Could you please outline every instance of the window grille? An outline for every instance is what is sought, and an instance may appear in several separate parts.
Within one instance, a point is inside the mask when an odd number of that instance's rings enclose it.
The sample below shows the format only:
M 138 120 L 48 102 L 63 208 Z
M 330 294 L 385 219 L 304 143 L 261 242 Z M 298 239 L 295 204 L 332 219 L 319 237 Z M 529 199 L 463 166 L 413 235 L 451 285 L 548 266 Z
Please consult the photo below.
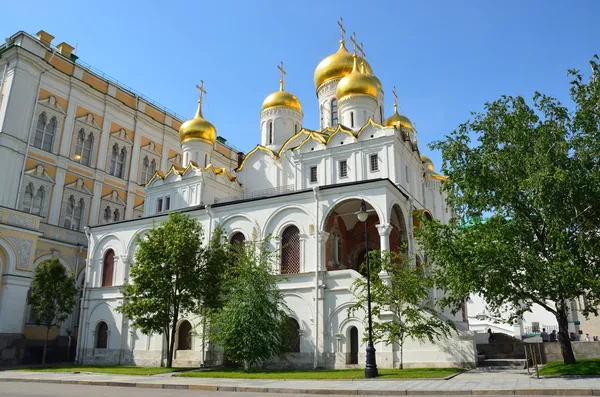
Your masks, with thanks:
M 370 156 L 370 166 L 371 172 L 375 172 L 379 170 L 378 157 L 378 155 L 377 154 L 373 154 L 371 155 Z
M 340 178 L 345 178 L 348 176 L 347 171 L 347 162 L 346 160 L 342 160 L 339 164 L 340 168 L 339 167 Z
M 311 168 L 310 166 L 310 181 L 311 183 L 315 183 L 318 181 L 317 174 L 317 168 L 316 166 L 312 166 Z
M 113 284 L 114 260 L 115 252 L 111 249 L 109 249 L 104 256 L 102 274 L 102 287 L 112 286 Z
M 292 225 L 287 227 L 282 234 L 281 268 L 281 274 L 292 274 L 299 273 L 300 269 L 300 242 L 299 229 L 295 226 Z

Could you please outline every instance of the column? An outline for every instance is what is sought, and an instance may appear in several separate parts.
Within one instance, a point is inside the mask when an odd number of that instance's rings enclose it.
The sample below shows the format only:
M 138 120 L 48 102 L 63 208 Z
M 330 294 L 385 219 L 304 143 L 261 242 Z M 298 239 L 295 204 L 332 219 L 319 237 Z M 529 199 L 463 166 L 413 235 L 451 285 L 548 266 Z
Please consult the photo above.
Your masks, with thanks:
M 309 237 L 305 234 L 300 234 L 299 236 L 300 248 L 300 267 L 299 272 L 301 273 L 306 272 L 308 271 L 306 263 L 307 262 L 306 247 L 306 242 L 308 238 Z M 315 266 L 317 265 L 316 263 Z
M 74 101 L 70 100 L 67 107 L 66 112 L 66 117 L 64 121 L 62 138 L 60 143 L 59 154 L 65 157 L 69 157 L 70 153 L 71 142 L 74 126 L 75 117 L 76 111 L 76 105 Z
M 389 253 L 390 249 L 389 237 L 391 232 L 392 228 L 390 224 L 377 224 L 376 227 L 379 233 L 380 237 L 380 242 L 381 256 L 385 255 L 385 252 Z M 382 269 L 379 274 L 379 276 L 385 283 L 389 285 L 390 281 L 390 276 L 387 271 Z
M 124 219 L 133 219 L 133 214 L 135 203 L 135 196 L 134 191 L 135 187 L 134 183 L 130 182 L 128 184 L 128 188 L 126 200 L 125 217 Z
M 163 172 L 167 172 L 168 170 L 168 153 L 169 149 L 165 142 L 164 144 L 163 142 L 162 151 L 162 156 L 160 164 L 160 168 Z
M 98 150 L 97 167 L 99 169 L 105 171 L 109 140 L 110 136 L 110 121 L 111 116 L 107 111 L 103 121 L 102 128 L 102 132 L 100 137 L 100 141 Z
M 319 256 L 318 261 L 318 271 L 326 271 L 326 243 L 329 237 L 330 233 L 324 231 L 318 232 L 318 242 L 317 240 Z
M 142 135 L 138 128 L 138 130 L 135 134 L 133 142 L 131 161 L 130 168 L 129 176 L 128 180 L 137 182 L 138 178 L 138 171 L 139 161 L 141 146 L 141 141 Z
M 54 225 L 58 225 L 63 194 L 66 171 L 64 168 L 58 167 L 56 172 L 55 183 L 53 189 L 51 204 L 49 210 L 48 223 Z
M 93 195 L 90 208 L 89 221 L 90 226 L 94 226 L 98 224 L 98 216 L 100 209 L 103 181 L 103 177 L 98 176 L 100 177 L 94 182 Z

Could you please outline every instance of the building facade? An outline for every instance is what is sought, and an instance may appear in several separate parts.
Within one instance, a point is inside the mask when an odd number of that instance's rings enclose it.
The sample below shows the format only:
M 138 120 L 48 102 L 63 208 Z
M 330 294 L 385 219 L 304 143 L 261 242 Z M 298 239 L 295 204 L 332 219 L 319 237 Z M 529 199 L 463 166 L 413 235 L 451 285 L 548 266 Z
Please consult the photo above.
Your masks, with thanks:
M 351 289 L 352 282 L 360 276 L 359 267 L 369 250 L 398 250 L 407 245 L 416 267 L 424 256 L 414 239 L 415 210 L 446 223 L 452 215 L 440 187 L 444 177 L 436 173 L 430 160 L 420 154 L 415 131 L 409 119 L 399 114 L 395 103 L 391 116 L 385 118 L 384 95 L 381 83 L 364 57 L 348 52 L 342 39 L 338 51 L 324 59 L 317 67 L 314 74 L 320 119 L 320 130 L 304 129 L 302 106 L 298 98 L 284 90 L 283 71 L 280 77 L 280 89 L 266 97 L 259 117 L 260 143 L 235 167 L 222 166 L 215 158 L 216 128 L 202 114 L 203 87 L 196 115 L 178 128 L 183 164 L 171 166 L 165 174 L 156 172 L 146 186 L 144 217 L 90 227 L 81 334 L 77 362 L 88 364 L 160 365 L 164 363 L 166 342 L 162 335 L 144 335 L 116 309 L 123 303 L 122 286 L 129 281 L 129 263 L 135 259 L 136 237 L 142 237 L 155 223 L 166 219 L 169 211 L 180 211 L 190 214 L 202 224 L 207 242 L 217 226 L 222 227 L 229 241 L 236 242 L 269 237 L 270 249 L 278 255 L 272 269 L 283 276 L 279 282 L 290 316 L 295 322 L 299 343 L 292 353 L 270 364 L 297 367 L 343 368 L 364 362 L 365 312 L 348 317 L 347 309 L 356 301 Z M 404 361 L 407 366 L 474 366 L 476 361 L 475 337 L 468 329 L 466 306 L 456 314 L 444 311 L 437 314 L 454 322 L 458 330 L 452 337 L 432 343 L 408 341 L 404 349 Z M 181 317 L 177 327 L 175 365 L 194 366 L 223 363 L 224 358 L 218 347 L 206 344 L 204 322 L 198 316 L 188 313 Z M 376 346 L 378 366 L 397 367 L 399 360 L 398 346 L 380 343 Z M 364 224 L 356 218 L 364 199 L 368 215 Z M 442 291 L 432 290 L 431 295 L 438 296 Z
M 83 286 L 88 240 L 84 232 L 85 227 L 142 217 L 144 210 L 144 184 L 157 172 L 182 163 L 182 152 L 178 137 L 181 119 L 173 113 L 79 61 L 71 46 L 65 42 L 52 46 L 53 36 L 41 30 L 36 37 L 20 31 L 7 39 L 0 49 L 0 158 L 3 170 L 0 179 L 0 364 L 35 360 L 41 351 L 40 342 L 44 336 L 43 328 L 32 323 L 26 300 L 35 266 L 47 257 L 57 257 L 77 280 L 79 288 Z M 78 334 L 78 309 L 74 307 L 74 315 L 59 327 L 53 328 L 49 339 L 62 346 L 75 346 Z M 234 169 L 238 164 L 239 153 L 221 141 L 215 141 L 211 149 L 213 164 Z

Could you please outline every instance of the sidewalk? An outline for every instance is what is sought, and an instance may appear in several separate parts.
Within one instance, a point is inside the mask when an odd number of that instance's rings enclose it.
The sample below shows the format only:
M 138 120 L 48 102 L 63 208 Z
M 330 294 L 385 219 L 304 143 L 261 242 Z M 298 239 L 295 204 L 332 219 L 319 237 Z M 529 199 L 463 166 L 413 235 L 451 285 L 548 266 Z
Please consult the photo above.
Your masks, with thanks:
M 320 394 L 355 395 L 455 395 L 462 394 L 501 395 L 600 395 L 600 378 L 564 378 L 534 379 L 522 373 L 505 373 L 503 377 L 495 373 L 481 373 L 469 371 L 448 380 L 281 380 L 231 379 L 173 377 L 169 374 L 146 376 L 133 376 L 83 373 L 79 374 L 9 371 L 2 371 L 0 375 L 0 381 L 53 383 L 109 386 L 197 390 L 272 393 L 297 393 Z

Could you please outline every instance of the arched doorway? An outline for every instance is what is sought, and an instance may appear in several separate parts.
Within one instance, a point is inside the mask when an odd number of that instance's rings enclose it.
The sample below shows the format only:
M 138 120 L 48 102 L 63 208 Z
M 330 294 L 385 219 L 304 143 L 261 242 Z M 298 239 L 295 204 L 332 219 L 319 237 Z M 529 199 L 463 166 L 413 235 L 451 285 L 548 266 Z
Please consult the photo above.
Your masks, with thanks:
M 407 229 L 407 224 L 402 210 L 398 204 L 395 204 L 392 208 L 390 220 L 391 232 L 390 231 L 389 241 L 390 251 L 397 253 L 404 253 L 404 257 L 406 258 L 410 249 L 409 245 Z
M 96 332 L 96 340 L 95 347 L 99 349 L 105 349 L 107 348 L 108 338 L 108 327 L 106 323 L 107 322 L 102 321 L 97 325 Z
M 359 348 L 358 331 L 357 327 L 353 326 L 349 328 L 348 337 L 349 351 L 347 354 L 347 364 L 358 364 L 358 354 Z
M 189 321 L 185 320 L 180 323 L 178 331 L 178 344 L 177 350 L 191 350 L 191 333 L 192 327 Z
M 299 230 L 295 225 L 290 225 L 284 229 L 281 238 L 281 274 L 294 274 L 300 272 L 300 237 Z

